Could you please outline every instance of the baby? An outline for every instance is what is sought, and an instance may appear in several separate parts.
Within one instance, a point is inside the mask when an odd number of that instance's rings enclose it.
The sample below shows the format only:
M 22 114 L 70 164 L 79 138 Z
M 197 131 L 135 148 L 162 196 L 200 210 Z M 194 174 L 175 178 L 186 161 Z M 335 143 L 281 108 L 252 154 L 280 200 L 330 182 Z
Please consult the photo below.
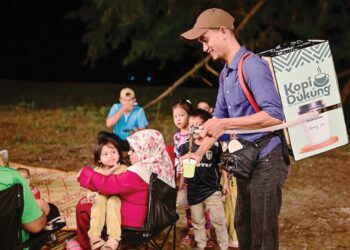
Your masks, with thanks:
M 40 192 L 37 187 L 32 184 L 31 176 L 30 173 L 29 169 L 20 167 L 17 170 L 28 183 L 31 188 L 31 190 L 39 206 L 47 217 L 50 211 L 50 207 L 48 203 L 42 199 L 41 200 L 41 196 Z

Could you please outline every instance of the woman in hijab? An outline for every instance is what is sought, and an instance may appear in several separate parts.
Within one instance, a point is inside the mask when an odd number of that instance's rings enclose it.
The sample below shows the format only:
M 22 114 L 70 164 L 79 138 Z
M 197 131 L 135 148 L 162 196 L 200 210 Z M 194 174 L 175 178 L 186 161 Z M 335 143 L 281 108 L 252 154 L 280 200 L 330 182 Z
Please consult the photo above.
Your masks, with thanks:
M 96 172 L 91 167 L 84 167 L 81 171 L 78 180 L 81 186 L 90 190 L 99 192 L 105 195 L 118 195 L 121 200 L 121 225 L 127 227 L 142 227 L 146 218 L 148 203 L 149 183 L 151 174 L 156 173 L 160 179 L 172 187 L 175 187 L 175 183 L 174 170 L 168 154 L 165 149 L 164 140 L 160 132 L 150 129 L 146 129 L 137 132 L 128 137 L 130 148 L 129 154 L 132 165 L 124 173 L 117 175 L 110 175 L 106 176 Z M 88 234 L 90 217 L 91 204 L 83 198 L 79 202 L 76 210 L 78 239 L 80 246 L 84 249 L 90 249 L 90 246 Z

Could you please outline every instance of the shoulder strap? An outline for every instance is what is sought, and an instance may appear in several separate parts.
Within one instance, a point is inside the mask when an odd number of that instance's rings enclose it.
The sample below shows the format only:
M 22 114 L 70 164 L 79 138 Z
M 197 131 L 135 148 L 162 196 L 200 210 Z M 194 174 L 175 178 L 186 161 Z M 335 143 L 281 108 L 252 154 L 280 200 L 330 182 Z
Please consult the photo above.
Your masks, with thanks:
M 238 67 L 238 76 L 241 87 L 247 98 L 250 103 L 256 112 L 262 111 L 261 110 L 261 109 L 257 104 L 249 89 L 247 88 L 244 75 L 243 64 L 244 60 L 250 56 L 251 54 L 247 53 L 242 56 L 239 62 Z M 268 136 L 268 140 L 265 140 L 259 141 L 260 145 L 259 144 L 260 148 L 263 148 L 269 141 L 273 134 L 274 135 L 278 135 L 280 138 L 283 146 L 283 154 L 284 160 L 287 165 L 290 165 L 289 153 L 290 154 L 294 157 L 293 153 L 292 152 L 289 148 L 284 134 L 281 129 L 272 133 L 271 132 Z M 263 139 L 267 139 L 264 136 Z
M 248 54 L 244 54 L 241 58 L 238 65 L 238 77 L 240 85 L 248 100 L 256 112 L 262 111 L 261 110 L 261 109 L 257 104 L 249 89 L 247 87 L 244 75 L 243 64 L 245 59 L 249 57 L 252 54 L 246 53 Z

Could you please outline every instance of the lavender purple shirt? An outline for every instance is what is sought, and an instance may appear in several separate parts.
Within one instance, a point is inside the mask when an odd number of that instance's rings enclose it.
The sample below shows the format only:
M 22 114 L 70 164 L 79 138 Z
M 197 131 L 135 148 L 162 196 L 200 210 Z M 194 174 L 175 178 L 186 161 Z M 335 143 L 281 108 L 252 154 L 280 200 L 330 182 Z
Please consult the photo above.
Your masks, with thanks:
M 256 102 L 261 109 L 268 114 L 276 119 L 283 120 L 284 118 L 282 106 L 280 98 L 273 81 L 270 69 L 266 61 L 242 46 L 236 54 L 230 65 L 225 64 L 225 65 L 221 72 L 219 80 L 219 87 L 217 99 L 215 107 L 214 116 L 218 118 L 230 118 L 246 116 L 256 113 L 246 97 L 240 85 L 238 78 L 238 63 L 242 56 L 247 53 L 252 53 L 244 62 L 244 74 L 247 85 L 253 95 Z M 274 136 L 271 140 L 261 152 L 259 158 L 261 159 L 282 142 L 278 136 Z M 253 133 L 251 134 L 246 134 L 238 135 L 238 137 L 249 141 L 254 141 L 268 133 Z

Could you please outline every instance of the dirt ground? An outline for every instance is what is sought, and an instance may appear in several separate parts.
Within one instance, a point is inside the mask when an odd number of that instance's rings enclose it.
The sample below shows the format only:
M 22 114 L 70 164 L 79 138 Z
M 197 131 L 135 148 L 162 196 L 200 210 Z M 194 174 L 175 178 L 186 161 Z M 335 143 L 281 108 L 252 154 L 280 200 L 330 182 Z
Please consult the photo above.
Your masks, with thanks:
M 280 249 L 350 249 L 350 185 L 348 179 L 350 172 L 349 166 L 350 154 L 348 145 L 317 156 L 292 164 L 290 168 L 289 176 L 284 189 L 283 204 L 280 219 Z M 65 154 L 67 148 L 63 147 L 54 149 L 58 155 L 51 155 L 50 158 L 56 165 L 62 166 L 66 165 L 65 159 L 59 156 Z M 178 242 L 185 232 L 183 210 L 178 209 L 181 216 L 177 228 L 177 240 Z M 16 156 L 16 161 L 25 164 L 31 164 L 31 161 L 26 154 Z M 84 160 L 84 156 L 81 159 L 77 158 L 76 166 L 79 166 Z M 181 247 L 179 243 L 177 249 L 192 249 L 188 247 Z M 43 165 L 39 163 L 35 165 Z
M 350 183 L 348 179 L 350 175 L 350 144 L 328 151 L 328 152 L 293 163 L 290 168 L 289 176 L 284 188 L 283 203 L 280 218 L 280 249 L 350 249 Z M 31 147 L 26 138 L 29 138 L 37 150 L 36 140 L 44 135 L 44 140 L 53 137 L 64 142 L 64 134 L 55 133 L 50 135 L 45 133 L 45 126 L 36 128 L 24 129 L 17 127 L 18 121 L 15 114 L 11 113 L 11 117 L 6 117 L 8 110 L 2 110 L 1 114 L 4 118 L 0 124 L 0 147 L 9 148 L 11 161 L 31 166 L 59 168 L 66 170 L 77 170 L 92 159 L 91 151 L 94 138 L 89 139 L 83 138 L 84 143 L 61 144 L 48 141 L 46 149 L 41 151 L 30 151 Z M 185 222 L 182 209 L 178 209 L 181 217 L 177 226 L 177 243 L 184 233 Z M 191 249 L 177 244 L 177 249 Z M 25 142 L 27 147 L 16 146 Z M 78 130 L 74 136 L 80 138 Z M 40 119 L 44 119 L 45 115 L 41 115 Z M 26 126 L 25 121 L 21 122 Z

